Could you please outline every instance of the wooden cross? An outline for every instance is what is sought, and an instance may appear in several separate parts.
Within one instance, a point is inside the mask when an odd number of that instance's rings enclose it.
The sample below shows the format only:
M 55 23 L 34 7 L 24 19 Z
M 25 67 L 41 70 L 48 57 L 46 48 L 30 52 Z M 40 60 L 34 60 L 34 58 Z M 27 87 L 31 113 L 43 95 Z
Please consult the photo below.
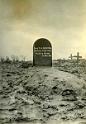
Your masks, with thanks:
M 79 55 L 79 53 L 78 51 L 76 56 L 72 56 L 77 58 L 77 64 L 79 62 L 80 58 L 81 58 L 83 57 Z
M 72 61 L 73 58 L 73 55 L 71 53 L 69 57 Z

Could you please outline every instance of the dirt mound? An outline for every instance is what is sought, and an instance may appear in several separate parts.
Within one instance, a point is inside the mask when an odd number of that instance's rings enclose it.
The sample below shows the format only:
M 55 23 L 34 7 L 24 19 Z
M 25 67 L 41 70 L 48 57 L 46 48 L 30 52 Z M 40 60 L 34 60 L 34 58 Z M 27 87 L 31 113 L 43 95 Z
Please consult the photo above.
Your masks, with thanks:
M 66 72 L 60 71 L 56 68 L 52 67 L 53 68 L 42 68 L 44 67 L 39 68 L 35 67 L 23 68 L 19 66 L 9 64 L 8 67 L 5 63 L 0 66 L 0 74 L 1 72 L 0 81 L 0 123 L 4 123 L 2 124 L 9 123 L 14 124 L 21 123 L 34 123 L 32 124 L 41 123 L 47 123 L 51 121 L 49 120 L 71 120 L 82 119 L 86 119 L 86 110 L 85 112 L 86 106 L 86 100 L 85 98 L 86 94 L 86 90 L 85 85 L 86 87 L 86 82 L 85 82 L 82 77 L 81 79 L 74 75 Z

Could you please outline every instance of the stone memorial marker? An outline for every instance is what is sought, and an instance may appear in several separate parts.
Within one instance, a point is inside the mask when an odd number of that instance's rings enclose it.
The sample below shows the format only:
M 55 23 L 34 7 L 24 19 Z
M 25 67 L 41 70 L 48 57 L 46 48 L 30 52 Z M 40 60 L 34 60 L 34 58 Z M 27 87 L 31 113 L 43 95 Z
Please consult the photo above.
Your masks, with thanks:
M 51 41 L 46 40 L 48 39 L 40 38 L 42 39 L 39 39 L 34 43 L 33 48 L 33 66 L 52 66 L 52 46 L 50 42 Z

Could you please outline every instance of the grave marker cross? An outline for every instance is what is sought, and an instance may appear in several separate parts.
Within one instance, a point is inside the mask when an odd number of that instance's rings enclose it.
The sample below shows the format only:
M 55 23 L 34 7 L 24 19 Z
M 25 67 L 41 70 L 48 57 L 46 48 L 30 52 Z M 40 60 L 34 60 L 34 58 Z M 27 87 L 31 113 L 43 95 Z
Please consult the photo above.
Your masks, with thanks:
M 72 60 L 73 59 L 73 55 L 72 54 L 68 57 Z
M 77 65 L 79 62 L 80 58 L 81 58 L 83 57 L 79 55 L 79 53 L 78 51 L 76 56 L 72 56 L 76 58 L 77 58 Z

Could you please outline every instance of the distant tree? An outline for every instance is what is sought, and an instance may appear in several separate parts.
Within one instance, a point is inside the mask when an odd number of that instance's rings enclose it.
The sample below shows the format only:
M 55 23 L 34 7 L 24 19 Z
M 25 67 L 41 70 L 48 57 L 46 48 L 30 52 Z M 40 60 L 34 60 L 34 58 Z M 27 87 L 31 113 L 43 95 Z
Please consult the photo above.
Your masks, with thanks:
M 21 61 L 25 62 L 26 58 L 26 57 L 22 55 L 21 57 Z
M 5 63 L 11 63 L 11 61 L 9 57 L 7 56 L 6 55 Z
M 5 59 L 4 57 L 0 57 L 0 62 L 3 63 L 4 63 Z
M 12 55 L 11 58 L 13 63 L 19 62 L 19 57 L 14 55 Z
M 3 63 L 11 63 L 11 59 L 7 56 L 5 57 L 0 57 L 0 62 Z

